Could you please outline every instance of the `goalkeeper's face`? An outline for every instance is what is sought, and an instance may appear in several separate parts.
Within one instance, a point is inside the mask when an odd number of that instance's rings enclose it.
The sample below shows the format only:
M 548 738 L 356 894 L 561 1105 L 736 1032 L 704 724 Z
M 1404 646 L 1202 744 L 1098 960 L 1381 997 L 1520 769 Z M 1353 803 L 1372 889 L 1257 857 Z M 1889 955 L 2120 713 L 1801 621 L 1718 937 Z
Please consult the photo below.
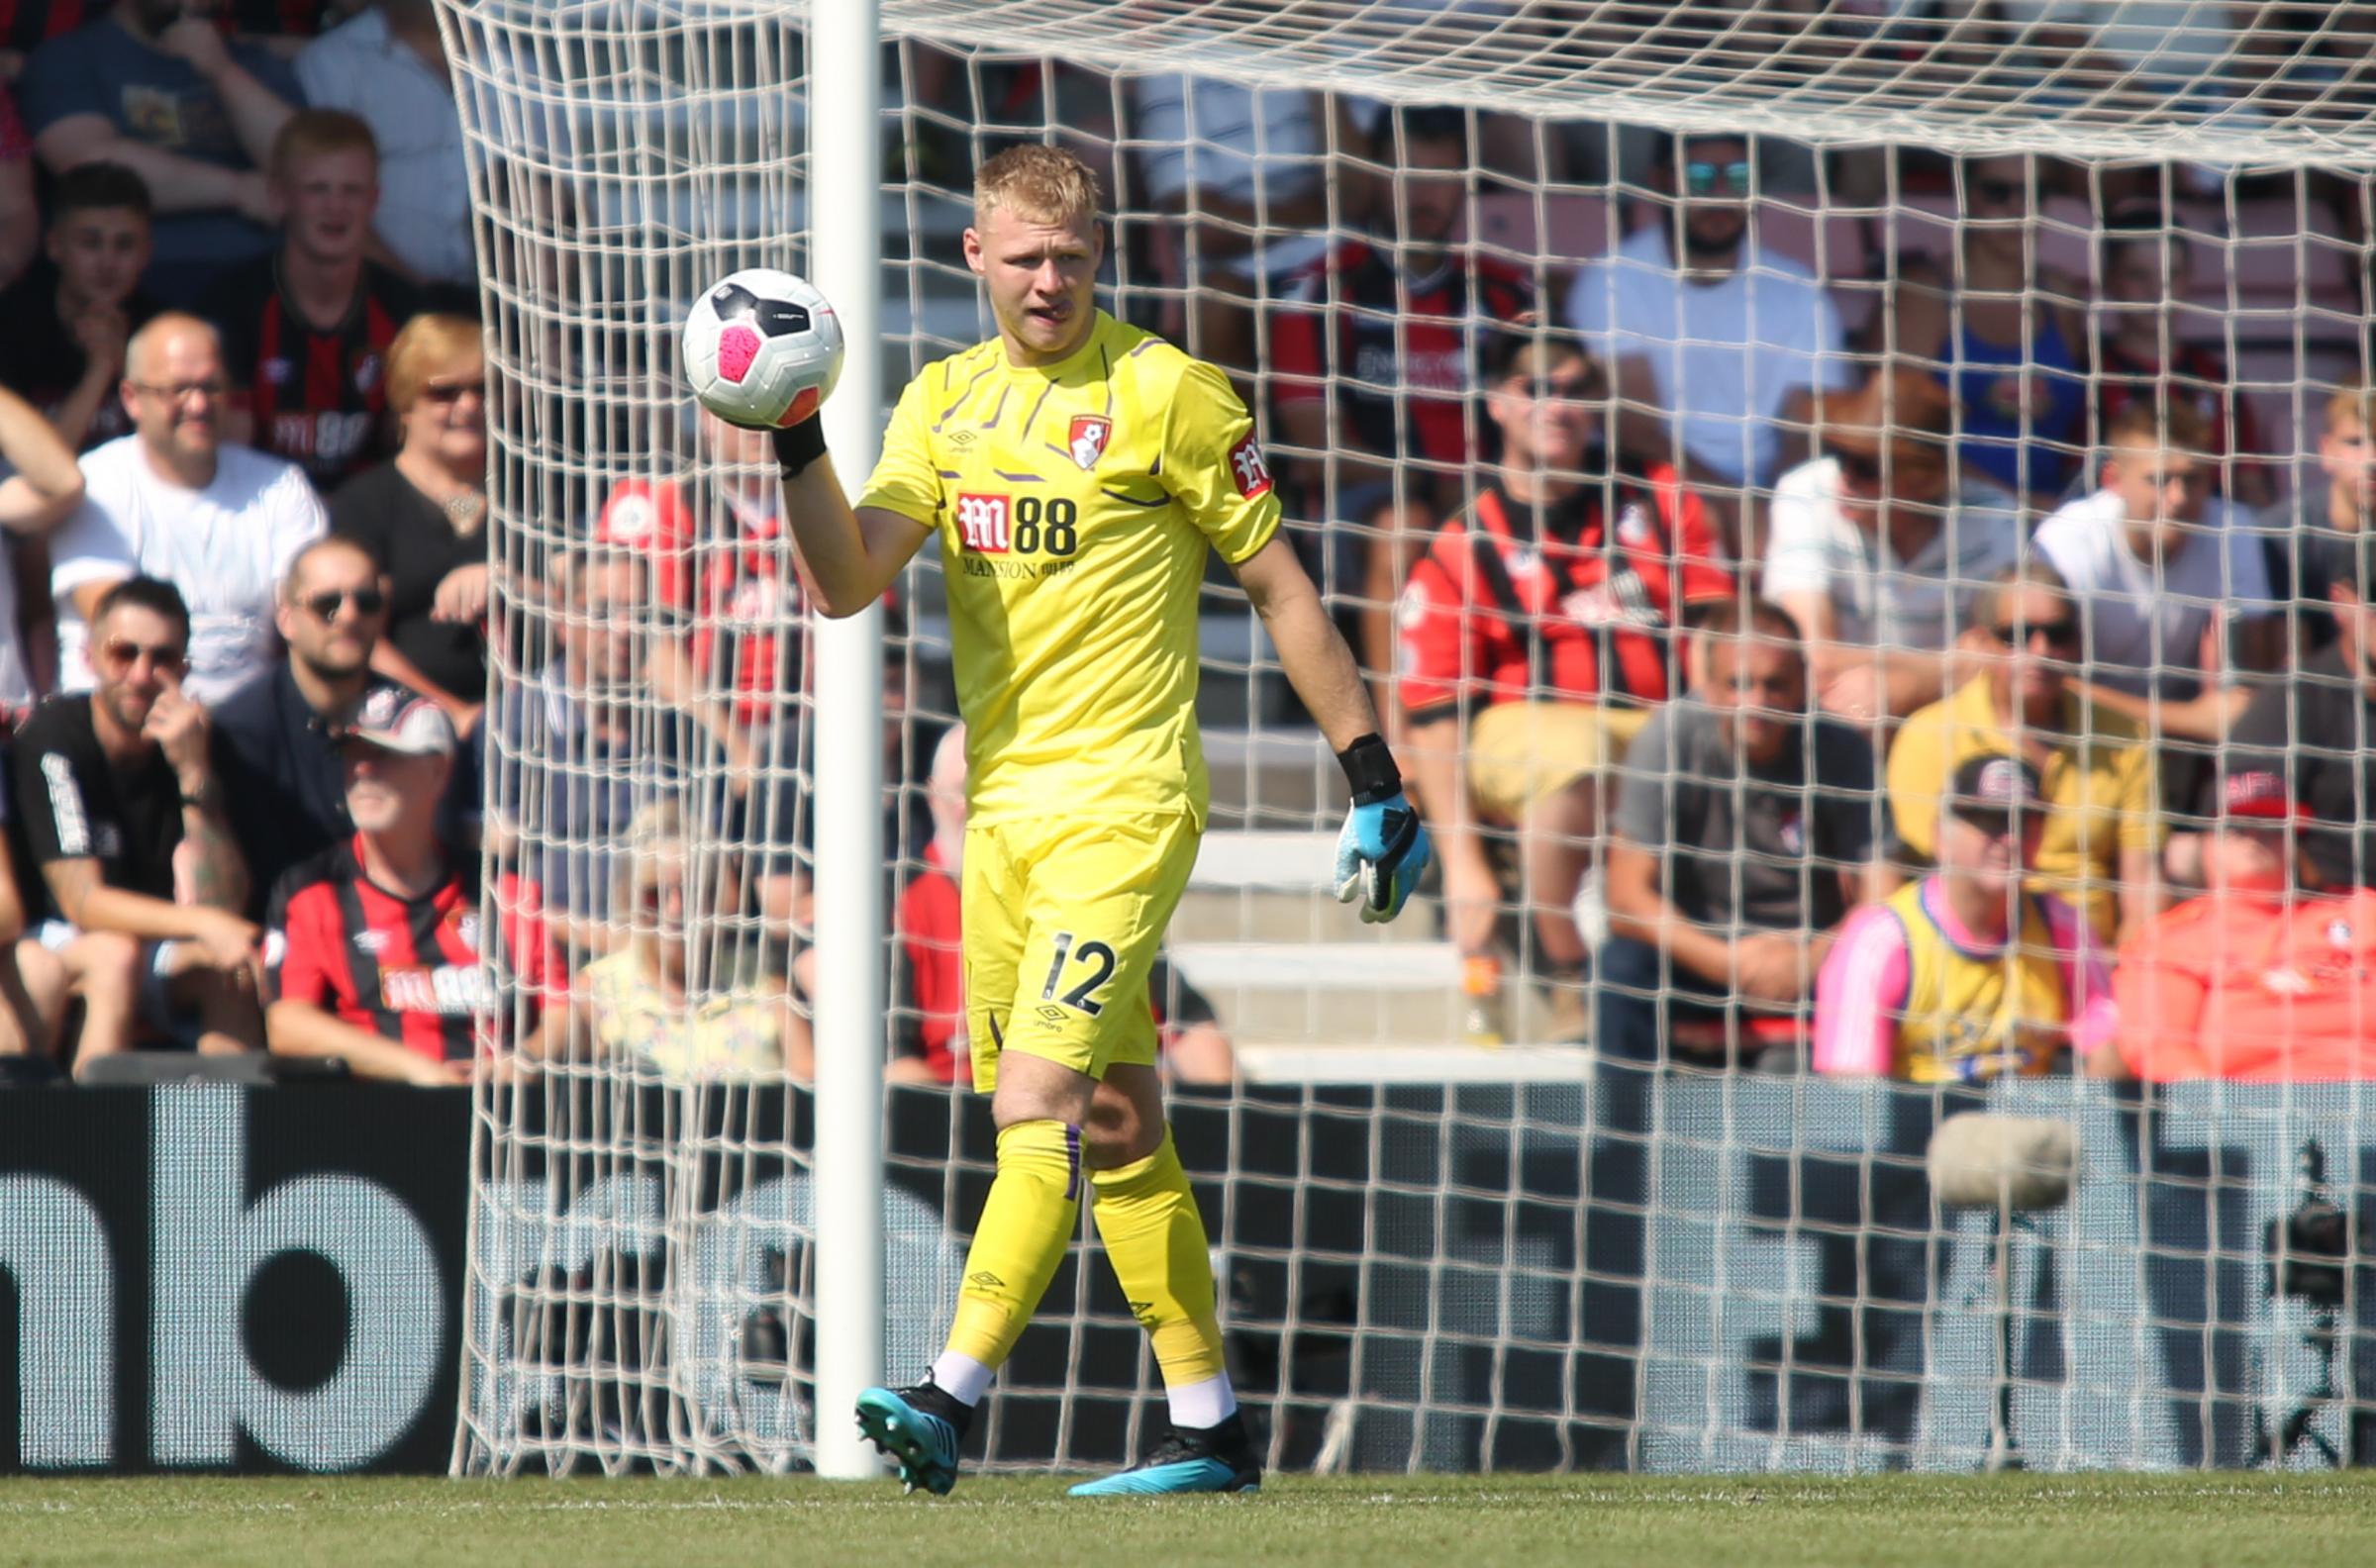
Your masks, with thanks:
M 1049 220 L 1029 216 L 1003 205 L 992 208 L 962 239 L 967 266 L 983 279 L 993 313 L 1013 364 L 1047 364 L 1066 357 L 1085 341 L 1095 322 L 1094 288 L 1103 249 L 1103 231 L 1092 214 Z

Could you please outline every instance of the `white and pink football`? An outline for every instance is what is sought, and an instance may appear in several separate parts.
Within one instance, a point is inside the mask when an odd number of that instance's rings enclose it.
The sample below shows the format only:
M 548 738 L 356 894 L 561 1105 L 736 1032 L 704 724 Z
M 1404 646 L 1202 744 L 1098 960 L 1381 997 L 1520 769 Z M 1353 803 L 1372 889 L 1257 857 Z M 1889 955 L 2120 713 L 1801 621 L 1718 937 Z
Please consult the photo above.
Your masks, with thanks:
M 726 422 L 749 428 L 789 427 L 813 416 L 833 390 L 842 366 L 844 344 L 839 318 L 821 293 L 804 279 L 780 270 L 746 267 L 710 286 L 694 304 L 682 330 L 682 354 L 686 374 L 701 404 Z

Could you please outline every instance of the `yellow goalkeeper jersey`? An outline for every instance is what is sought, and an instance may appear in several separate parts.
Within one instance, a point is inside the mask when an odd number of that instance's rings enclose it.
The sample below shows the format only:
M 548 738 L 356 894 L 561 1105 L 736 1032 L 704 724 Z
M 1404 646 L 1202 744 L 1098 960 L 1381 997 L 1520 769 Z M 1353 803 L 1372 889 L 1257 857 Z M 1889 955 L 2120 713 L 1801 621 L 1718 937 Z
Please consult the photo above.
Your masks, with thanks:
M 1208 545 L 1234 565 L 1251 556 L 1275 535 L 1281 511 L 1246 410 L 1220 370 L 1101 311 L 1083 347 L 1056 365 L 1015 368 L 997 339 L 929 365 L 904 390 L 861 504 L 908 516 L 939 533 L 950 614 L 959 708 L 966 723 L 971 814 L 978 821 L 1082 813 L 1175 811 L 1204 823 L 1210 791 L 1193 707 L 1198 672 L 1197 604 Z

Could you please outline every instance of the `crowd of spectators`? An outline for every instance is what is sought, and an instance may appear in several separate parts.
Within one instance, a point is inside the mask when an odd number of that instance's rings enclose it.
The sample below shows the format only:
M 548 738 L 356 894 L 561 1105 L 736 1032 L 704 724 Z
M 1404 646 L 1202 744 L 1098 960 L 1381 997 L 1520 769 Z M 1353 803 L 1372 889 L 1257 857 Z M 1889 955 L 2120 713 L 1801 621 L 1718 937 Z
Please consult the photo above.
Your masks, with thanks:
M 2376 402 L 2363 375 L 2299 395 L 2316 452 L 2282 449 L 2211 335 L 2188 328 L 2201 242 L 2180 219 L 2188 170 L 2074 172 L 2044 156 L 1889 155 L 1876 188 L 1943 202 L 1952 239 L 1841 277 L 1777 222 L 1776 189 L 1858 188 L 1876 165 L 1728 133 L 1586 132 L 1191 74 L 1143 74 L 1106 92 L 1069 66 L 1014 76 L 1104 147 L 1129 265 L 1160 286 L 1116 299 L 1237 374 L 1270 435 L 1295 534 L 1360 648 L 1441 853 L 1440 905 L 1473 1042 L 1505 1039 L 1510 994 L 1539 987 L 1551 1033 L 1628 1061 L 1971 1080 L 2076 1062 L 2103 1076 L 2354 1074 L 2376 1022 L 2356 961 L 2376 860 L 2376 616 L 2363 540 L 2376 495 Z M 11 16 L 0 49 L 0 682 L 13 857 L 0 886 L 0 1048 L 88 1071 L 145 1046 L 338 1058 L 353 1072 L 434 1084 L 466 1075 L 474 1038 L 523 1065 L 622 1059 L 669 1081 L 806 1074 L 805 608 L 763 438 L 689 417 L 681 451 L 530 528 L 538 548 L 512 562 L 520 625 L 500 626 L 489 528 L 489 393 L 459 119 L 429 0 L 266 6 L 120 0 Z M 947 1083 L 969 1073 L 957 947 L 962 737 L 911 722 L 910 662 L 892 661 L 891 823 L 904 1018 L 892 1075 Z M 1150 999 L 1175 1078 L 1226 1082 L 1235 1056 L 1211 1004 L 1167 964 Z M 1599 244 L 1483 244 L 1486 188 L 1522 196 L 1534 223 L 1588 193 Z M 2040 243 L 2048 202 L 2085 208 L 2085 260 Z

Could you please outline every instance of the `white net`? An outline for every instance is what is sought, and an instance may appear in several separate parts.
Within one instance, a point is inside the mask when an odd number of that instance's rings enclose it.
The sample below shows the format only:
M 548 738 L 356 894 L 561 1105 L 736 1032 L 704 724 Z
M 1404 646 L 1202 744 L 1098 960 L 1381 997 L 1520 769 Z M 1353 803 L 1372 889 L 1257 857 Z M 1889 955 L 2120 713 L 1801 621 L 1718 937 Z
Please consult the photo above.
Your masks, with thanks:
M 2101 728 L 1999 725 L 2055 803 L 2040 881 L 2099 924 L 2100 947 L 2193 891 L 2188 820 L 2238 770 L 2215 766 L 2222 736 L 2253 727 L 2281 764 L 2363 816 L 2328 585 L 2362 580 L 2330 536 L 2354 534 L 2372 496 L 2365 397 L 2376 6 L 1931 0 L 885 0 L 881 146 L 812 146 L 803 7 L 441 0 L 468 139 L 497 404 L 491 409 L 498 565 L 489 757 L 494 852 L 572 946 L 571 1028 L 517 1081 L 481 1089 L 459 1467 L 779 1469 L 807 1464 L 815 1378 L 808 870 L 812 688 L 804 613 L 763 446 L 697 419 L 674 366 L 674 332 L 692 294 L 727 270 L 812 270 L 808 170 L 821 156 L 878 158 L 891 391 L 993 328 L 957 250 L 979 158 L 1021 141 L 1055 140 L 1099 169 L 1111 201 L 1105 305 L 1228 366 L 1263 424 L 1293 538 L 1372 678 L 1448 864 L 1400 924 L 1362 927 L 1321 888 L 1342 791 L 1241 594 L 1217 568 L 1203 597 L 1203 717 L 1216 812 L 1171 932 L 1165 1035 L 1183 1155 L 1202 1182 L 1235 1372 L 1274 1464 L 1291 1468 L 2148 1466 L 2365 1456 L 2376 1421 L 2376 1301 L 2348 1223 L 2376 1183 L 2376 1124 L 2352 1084 L 2208 1084 L 2128 1092 L 2091 1081 L 2005 1021 L 2064 938 L 2027 929 L 1980 965 L 2018 999 L 1915 998 L 1936 965 L 1904 944 L 1898 989 L 1821 1064 L 1937 1075 L 1936 1086 L 1835 1081 L 1811 1069 L 1825 1053 L 1811 970 L 1752 976 L 1759 932 L 1829 939 L 1858 902 L 1937 855 L 1953 764 L 1995 721 L 1957 717 L 2037 649 L 2057 691 L 2101 693 Z M 934 879 L 936 743 L 954 718 L 937 549 L 899 588 L 886 660 L 887 873 L 904 925 L 890 945 L 886 1372 L 905 1381 L 935 1350 L 991 1168 L 987 1110 L 959 1088 L 953 889 Z M 976 1427 L 993 1466 L 1119 1462 L 1161 1418 L 1160 1382 L 1094 1246 L 1075 1252 Z M 1793 616 L 1812 673 L 1795 779 L 1628 744 L 1654 713 L 1706 712 L 1711 674 L 1684 656 L 1687 621 L 1759 598 Z M 1926 1180 L 1926 1150 L 1944 1117 L 1991 1108 L 2076 1127 L 2070 1201 L 2038 1214 L 1948 1204 Z M 2363 880 L 2355 833 L 2308 846 L 2337 884 Z M 2069 590 L 1991 592 L 2005 571 L 2051 565 Z M 2038 1080 L 1991 1085 L 2007 1050 L 2035 1051 Z M 2146 410 L 2142 455 L 2122 453 L 2125 410 Z

